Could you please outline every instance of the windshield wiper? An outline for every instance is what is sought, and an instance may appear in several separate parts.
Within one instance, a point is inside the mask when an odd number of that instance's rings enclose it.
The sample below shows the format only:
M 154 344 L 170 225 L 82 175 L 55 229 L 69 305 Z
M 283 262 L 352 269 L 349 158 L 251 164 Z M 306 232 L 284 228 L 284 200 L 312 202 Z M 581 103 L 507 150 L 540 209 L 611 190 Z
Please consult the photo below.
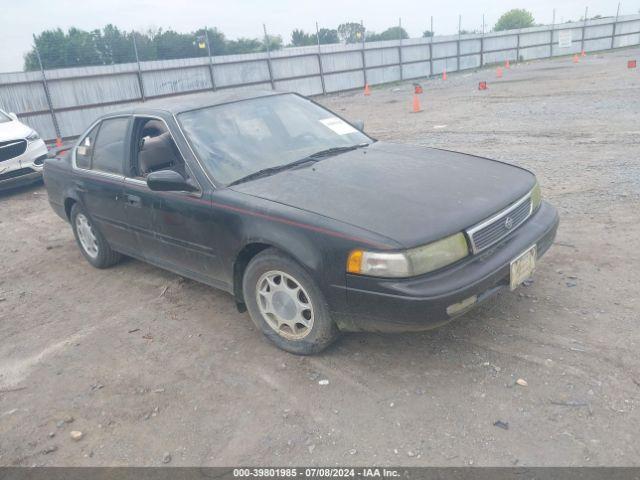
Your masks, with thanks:
M 229 183 L 227 186 L 232 186 L 252 180 L 272 175 L 281 171 L 285 170 L 310 162 L 349 151 L 370 145 L 367 143 L 363 143 L 354 145 L 339 147 L 334 147 L 316 152 L 300 159 L 286 164 L 262 169 Z
M 310 160 L 323 158 L 335 155 L 360 148 L 365 147 L 369 145 L 368 143 L 362 143 L 349 146 L 334 147 L 319 151 L 312 154 L 304 158 Z
M 236 180 L 228 184 L 227 186 L 231 186 L 248 181 L 263 177 L 272 175 L 281 171 L 286 170 L 291 168 L 308 162 L 314 160 L 306 157 L 290 163 L 272 167 L 265 168 L 252 173 L 246 176 Z

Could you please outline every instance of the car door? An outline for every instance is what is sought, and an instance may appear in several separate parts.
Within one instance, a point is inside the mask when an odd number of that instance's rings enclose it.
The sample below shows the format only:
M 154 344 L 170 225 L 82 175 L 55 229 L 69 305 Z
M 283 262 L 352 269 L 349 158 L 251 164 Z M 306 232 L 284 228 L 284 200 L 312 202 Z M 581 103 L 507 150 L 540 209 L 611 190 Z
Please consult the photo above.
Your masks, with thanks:
M 203 197 L 202 187 L 196 192 L 159 192 L 150 190 L 137 164 L 137 155 L 133 154 L 131 158 L 130 172 L 124 181 L 125 210 L 128 224 L 136 232 L 138 255 L 149 262 L 200 281 L 216 286 L 220 286 L 221 266 L 215 242 L 215 231 L 213 224 L 211 203 Z M 176 168 L 182 174 L 197 184 L 195 177 L 185 162 L 181 152 L 176 145 L 175 150 L 179 164 Z M 136 119 L 133 130 L 134 136 L 132 147 L 135 151 L 140 141 L 135 136 L 141 129 L 140 123 L 146 121 L 148 117 Z
M 126 227 L 126 218 L 122 199 L 124 175 L 123 168 L 128 159 L 128 150 L 131 116 L 120 116 L 102 120 L 89 131 L 74 150 L 74 188 L 80 201 L 100 231 L 112 247 L 117 250 L 128 249 L 133 237 Z

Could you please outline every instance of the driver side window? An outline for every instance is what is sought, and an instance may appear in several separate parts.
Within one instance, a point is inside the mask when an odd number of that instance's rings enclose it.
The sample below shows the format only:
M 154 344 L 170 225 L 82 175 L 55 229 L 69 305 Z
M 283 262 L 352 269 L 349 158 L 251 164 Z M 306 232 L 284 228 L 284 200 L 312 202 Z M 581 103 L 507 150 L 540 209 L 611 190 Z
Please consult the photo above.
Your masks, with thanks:
M 165 124 L 160 120 L 152 118 L 137 118 L 134 127 L 134 136 L 132 162 L 130 176 L 134 178 L 145 179 L 149 173 L 162 170 L 172 170 L 176 171 L 186 178 L 187 174 L 184 161 L 172 137 Z

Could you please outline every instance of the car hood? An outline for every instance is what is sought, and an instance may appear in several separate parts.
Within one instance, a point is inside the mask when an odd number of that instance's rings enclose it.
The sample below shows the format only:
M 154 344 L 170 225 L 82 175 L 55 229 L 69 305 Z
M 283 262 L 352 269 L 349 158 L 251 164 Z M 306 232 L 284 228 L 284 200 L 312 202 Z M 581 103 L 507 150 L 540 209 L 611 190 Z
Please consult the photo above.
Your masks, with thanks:
M 465 154 L 430 148 L 377 142 L 367 147 L 324 159 L 310 166 L 289 170 L 230 187 L 235 191 L 269 200 L 308 211 L 362 228 L 394 240 L 405 247 L 421 245 L 461 231 L 494 214 L 525 195 L 534 186 L 535 176 L 527 170 L 497 161 Z
M 13 121 L 0 123 L 0 142 L 25 138 L 31 131 L 32 129 L 28 127 L 20 122 L 15 120 Z

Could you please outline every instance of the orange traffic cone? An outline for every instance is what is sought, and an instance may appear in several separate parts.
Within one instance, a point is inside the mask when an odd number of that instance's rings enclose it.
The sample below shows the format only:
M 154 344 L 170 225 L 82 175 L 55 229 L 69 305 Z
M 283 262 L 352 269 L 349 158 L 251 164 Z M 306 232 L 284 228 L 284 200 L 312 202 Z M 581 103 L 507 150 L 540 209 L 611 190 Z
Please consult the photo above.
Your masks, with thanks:
M 510 68 L 510 63 L 508 59 L 505 62 L 505 68 L 508 69 Z
M 55 142 L 55 146 L 57 147 L 61 147 L 62 145 L 62 141 L 60 137 L 57 137 Z
M 414 94 L 413 97 L 413 110 L 412 108 L 413 113 L 417 113 L 421 111 L 422 110 L 421 107 L 419 98 L 418 94 Z
M 497 67 L 496 72 L 496 77 L 498 78 L 502 78 L 503 76 L 503 71 L 501 67 Z
M 579 62 L 579 58 L 577 54 L 575 54 L 573 58 L 573 63 L 577 63 Z
M 367 84 L 366 82 L 364 90 L 364 95 L 366 96 L 370 96 L 371 92 L 368 82 Z
M 586 57 L 586 53 L 585 50 L 582 50 L 581 55 L 582 57 Z
M 443 80 L 447 80 L 447 74 L 446 69 L 445 67 L 443 71 L 442 78 Z

